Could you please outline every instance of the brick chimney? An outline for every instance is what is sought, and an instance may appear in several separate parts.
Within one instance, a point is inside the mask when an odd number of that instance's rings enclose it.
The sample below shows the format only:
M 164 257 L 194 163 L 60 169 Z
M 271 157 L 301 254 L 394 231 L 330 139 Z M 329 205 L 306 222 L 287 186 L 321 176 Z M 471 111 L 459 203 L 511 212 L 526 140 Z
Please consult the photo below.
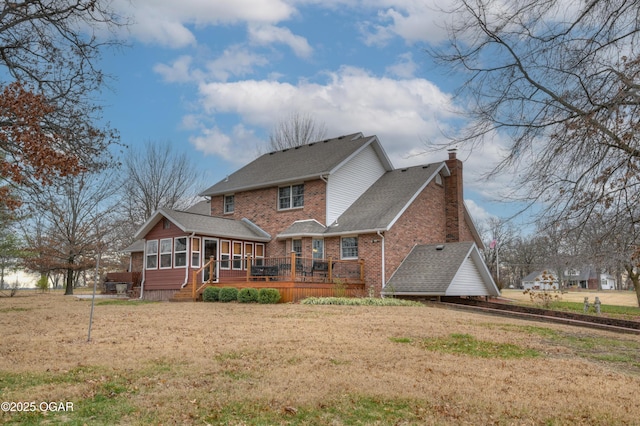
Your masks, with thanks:
M 456 158 L 456 149 L 449 149 L 449 159 L 445 162 L 450 171 L 450 176 L 444 179 L 445 195 L 445 218 L 446 222 L 445 233 L 445 242 L 456 242 L 460 241 L 460 231 L 464 215 L 463 192 L 463 166 L 461 161 Z

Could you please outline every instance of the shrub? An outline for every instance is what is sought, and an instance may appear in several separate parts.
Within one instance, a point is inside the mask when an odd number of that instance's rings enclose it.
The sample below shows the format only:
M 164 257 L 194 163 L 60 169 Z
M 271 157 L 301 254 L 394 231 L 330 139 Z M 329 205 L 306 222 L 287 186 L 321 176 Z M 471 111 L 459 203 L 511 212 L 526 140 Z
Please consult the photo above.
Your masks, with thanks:
M 238 299 L 237 297 L 238 302 L 243 303 L 257 303 L 258 301 L 258 295 L 259 293 L 257 289 L 253 288 L 242 288 L 238 293 Z
M 416 301 L 388 298 L 369 298 L 325 297 L 309 297 L 302 300 L 300 303 L 310 305 L 339 305 L 362 306 L 424 306 L 424 304 Z
M 274 304 L 279 302 L 281 296 L 277 289 L 267 288 L 261 288 L 258 293 L 258 302 L 262 304 Z
M 220 288 L 218 287 L 206 287 L 203 293 L 203 301 L 208 302 L 215 302 L 219 300 Z
M 226 302 L 237 301 L 238 299 L 238 289 L 231 287 L 224 287 L 220 289 L 219 296 L 219 301 L 222 302 Z

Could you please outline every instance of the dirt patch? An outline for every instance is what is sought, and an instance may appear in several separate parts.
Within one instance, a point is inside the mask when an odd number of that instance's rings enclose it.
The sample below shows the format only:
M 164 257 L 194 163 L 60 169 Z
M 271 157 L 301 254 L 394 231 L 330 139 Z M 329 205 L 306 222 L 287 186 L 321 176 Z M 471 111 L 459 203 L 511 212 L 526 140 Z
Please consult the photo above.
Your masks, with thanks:
M 464 423 L 539 424 L 543 423 L 634 424 L 640 416 L 640 408 L 632 398 L 640 387 L 640 360 L 613 356 L 609 347 L 640 348 L 640 337 L 579 329 L 586 342 L 578 349 L 562 340 L 564 335 L 576 334 L 576 328 L 431 307 L 376 307 L 187 303 L 105 304 L 96 306 L 91 342 L 87 342 L 90 301 L 62 295 L 33 293 L 11 298 L 0 298 L 0 385 L 2 400 L 72 400 L 79 407 L 102 403 L 98 396 L 104 394 L 120 403 L 113 406 L 116 423 L 210 423 L 257 419 L 282 423 L 294 420 L 307 424 L 348 423 L 348 412 L 367 406 L 358 417 L 386 406 L 389 410 L 380 421 L 410 419 L 422 424 Z M 472 336 L 476 341 L 515 345 L 537 352 L 539 356 L 520 359 L 485 358 L 426 350 L 421 343 L 427 339 L 449 336 L 454 333 Z M 4 421 L 15 418 L 5 414 Z

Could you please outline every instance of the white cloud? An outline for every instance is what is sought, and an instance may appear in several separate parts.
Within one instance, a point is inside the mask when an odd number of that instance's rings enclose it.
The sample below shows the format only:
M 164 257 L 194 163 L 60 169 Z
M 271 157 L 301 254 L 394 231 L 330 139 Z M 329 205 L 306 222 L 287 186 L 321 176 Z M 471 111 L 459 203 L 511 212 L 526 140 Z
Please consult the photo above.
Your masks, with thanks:
M 225 50 L 221 56 L 207 63 L 206 67 L 209 75 L 216 80 L 225 81 L 232 77 L 239 77 L 251 74 L 254 72 L 255 67 L 263 66 L 268 64 L 268 60 L 263 56 L 255 54 L 240 46 L 232 46 Z
M 489 219 L 496 218 L 496 216 L 490 213 L 481 206 L 477 204 L 474 200 L 470 199 L 465 199 L 464 202 L 474 223 L 478 228 L 482 228 L 483 226 Z
M 278 27 L 271 25 L 249 25 L 249 37 L 252 42 L 259 45 L 270 45 L 276 43 L 284 44 L 290 47 L 298 57 L 307 58 L 311 56 L 313 50 L 304 37 L 294 35 L 289 29 Z
M 258 138 L 254 135 L 253 131 L 240 124 L 233 127 L 230 135 L 223 132 L 216 126 L 209 128 L 204 128 L 200 122 L 201 134 L 190 138 L 191 144 L 199 151 L 207 155 L 213 155 L 218 156 L 230 163 L 239 165 L 243 165 L 251 161 L 256 155 L 256 149 Z
M 220 0 L 138 0 L 134 2 L 126 0 L 114 0 L 113 8 L 123 15 L 131 17 L 134 23 L 126 29 L 136 38 L 146 43 L 155 43 L 173 48 L 183 47 L 195 44 L 196 39 L 192 31 L 187 28 L 190 24 L 200 28 L 209 26 L 225 24 L 264 23 L 277 23 L 289 19 L 297 10 L 287 2 L 280 0 L 236 0 L 232 1 Z
M 156 64 L 153 69 L 156 73 L 160 74 L 166 82 L 176 82 L 181 83 L 193 81 L 193 77 L 190 70 L 192 62 L 192 57 L 185 55 L 176 59 L 171 65 L 161 64 Z
M 450 9 L 456 2 L 448 0 L 434 0 L 426 2 L 422 0 L 383 0 L 378 3 L 379 10 L 377 22 L 363 22 L 360 28 L 365 41 L 369 45 L 385 45 L 393 36 L 399 36 L 408 43 L 421 42 L 438 43 L 446 39 L 446 32 L 444 24 L 448 18 L 447 14 L 443 13 L 443 9 Z
M 417 64 L 413 61 L 413 57 L 411 53 L 407 52 L 398 56 L 398 60 L 395 64 L 391 65 L 386 68 L 386 72 L 397 77 L 406 79 L 414 77 L 415 73 L 417 69 Z
M 327 73 L 327 80 L 323 83 L 302 81 L 295 85 L 276 81 L 254 80 L 204 83 L 199 86 L 201 107 L 205 114 L 212 116 L 221 113 L 239 115 L 242 122 L 249 126 L 267 130 L 290 112 L 298 111 L 308 113 L 318 122 L 326 124 L 329 131 L 328 137 L 360 131 L 370 135 L 375 134 L 379 136 L 394 164 L 400 166 L 426 162 L 424 157 L 408 157 L 413 151 L 424 151 L 423 143 L 425 139 L 442 140 L 441 128 L 446 120 L 452 118 L 450 97 L 427 80 L 418 78 L 399 80 L 374 76 L 361 69 L 350 67 L 344 67 L 335 72 Z

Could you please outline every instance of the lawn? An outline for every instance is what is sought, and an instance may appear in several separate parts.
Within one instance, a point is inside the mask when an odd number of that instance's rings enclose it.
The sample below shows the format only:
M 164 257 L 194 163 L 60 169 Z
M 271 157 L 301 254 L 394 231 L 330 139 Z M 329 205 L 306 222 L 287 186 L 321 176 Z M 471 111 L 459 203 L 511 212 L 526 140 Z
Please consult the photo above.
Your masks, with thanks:
M 15 298 L 0 297 L 0 401 L 14 402 L 13 408 L 37 408 L 30 412 L 0 412 L 0 424 L 205 424 L 290 425 L 499 424 L 600 425 L 637 424 L 640 412 L 635 396 L 640 388 L 640 336 L 615 333 L 430 307 L 331 306 L 290 304 L 252 305 L 229 303 L 116 303 L 101 301 L 96 305 L 91 342 L 87 342 L 90 301 L 56 293 L 42 294 L 21 291 Z

